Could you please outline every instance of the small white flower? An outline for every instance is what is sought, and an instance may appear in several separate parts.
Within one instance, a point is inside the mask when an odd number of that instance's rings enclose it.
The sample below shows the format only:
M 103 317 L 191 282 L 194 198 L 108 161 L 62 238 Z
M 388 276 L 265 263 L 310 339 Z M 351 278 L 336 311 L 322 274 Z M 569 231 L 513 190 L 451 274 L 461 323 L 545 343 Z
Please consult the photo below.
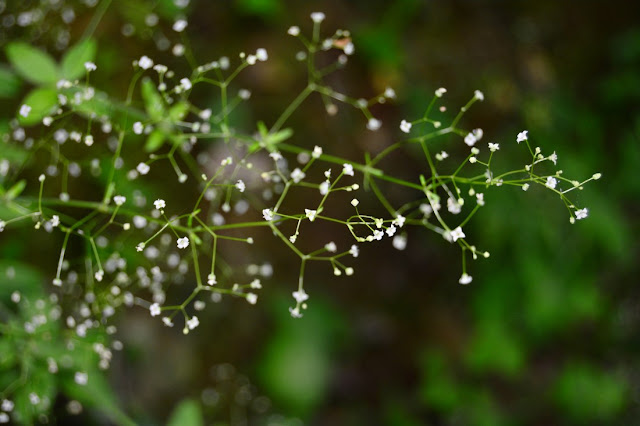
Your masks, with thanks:
M 187 321 L 187 327 L 191 330 L 195 329 L 199 324 L 199 320 L 197 316 L 193 316 L 190 320 Z
M 46 117 L 44 117 L 42 121 L 44 125 L 48 127 L 52 124 L 53 120 L 53 118 L 48 116 Z M 73 131 L 72 134 L 74 133 Z
M 461 205 L 457 200 L 452 197 L 449 197 L 447 201 L 447 208 L 450 213 L 455 214 L 459 214 L 461 211 Z
M 24 104 L 20 107 L 19 114 L 22 116 L 26 118 L 29 114 L 30 113 L 32 108 L 28 105 Z
M 467 273 L 463 273 L 459 280 L 459 283 L 463 285 L 467 285 L 467 284 L 471 283 L 473 278 L 469 275 Z
M 154 303 L 149 307 L 150 315 L 153 317 L 160 315 L 161 309 L 160 310 L 160 306 L 158 303 Z
M 258 48 L 255 55 L 258 60 L 263 62 L 267 60 L 268 58 L 268 54 L 265 48 Z
M 126 201 L 126 197 L 125 197 L 121 195 L 117 195 L 113 197 L 115 204 L 118 206 L 122 206 Z
M 469 133 L 465 136 L 464 140 L 465 144 L 466 144 L 469 146 L 473 146 L 477 141 L 477 139 L 473 133 Z
M 173 25 L 173 30 L 177 32 L 182 32 L 186 28 L 188 24 L 186 20 L 182 19 L 178 19 Z
M 477 193 L 476 196 L 476 200 L 478 205 L 483 206 L 485 205 L 484 196 L 484 194 L 482 193 Z
M 555 164 L 553 165 L 557 165 L 557 155 L 555 151 L 554 151 L 552 155 L 547 158 Z
M 323 153 L 323 149 L 319 146 L 315 146 L 311 155 L 312 155 L 312 157 L 316 159 L 320 157 Z
M 305 214 L 311 223 L 312 222 L 314 221 L 317 215 L 317 210 L 315 210 L 305 209 Z
M 138 61 L 138 66 L 143 69 L 146 70 L 152 67 L 154 63 L 153 62 L 150 58 L 145 55 L 146 56 L 142 56 Z
M 11 412 L 14 408 L 14 402 L 10 400 L 6 399 L 4 399 L 0 407 L 3 411 L 7 412 Z
M 546 186 L 551 189 L 555 189 L 557 185 L 557 179 L 551 176 L 548 176 L 545 185 Z
M 523 191 L 527 191 L 529 189 L 530 185 L 527 183 L 526 183 L 522 185 L 522 189 Z
M 359 249 L 357 245 L 353 244 L 355 245 L 352 245 L 349 251 L 349 252 L 354 258 L 358 257 L 359 253 Z
M 295 182 L 293 183 L 298 183 L 307 175 L 298 168 L 295 168 L 291 174 L 291 179 Z
M 298 26 L 292 26 L 288 29 L 287 33 L 290 35 L 294 36 L 298 36 L 300 32 L 300 30 Z
M 447 89 L 442 87 L 435 91 L 435 96 L 440 97 L 442 97 L 447 91 Z
M 478 100 L 483 101 L 484 99 L 484 93 L 479 90 L 475 90 L 474 93 L 474 97 Z
M 139 121 L 138 121 L 133 124 L 133 129 L 134 133 L 139 135 L 143 133 L 144 129 L 144 125 Z
M 412 123 L 405 121 L 407 120 L 402 120 L 400 124 L 400 127 L 401 131 L 405 133 L 409 133 L 412 127 Z
M 393 88 L 389 87 L 388 87 L 385 89 L 384 96 L 389 99 L 394 99 L 396 98 L 396 94 Z
M 210 273 L 207 278 L 207 284 L 211 286 L 217 284 L 217 279 L 215 274 L 211 273 Z
M 272 221 L 274 217 L 274 214 L 272 210 L 270 209 L 263 209 L 262 212 L 263 216 L 266 221 Z
M 144 249 L 146 245 L 145 243 L 139 243 L 136 247 L 136 251 L 138 252 L 142 252 Z
M 382 240 L 383 236 L 384 236 L 384 232 L 380 230 L 374 230 L 373 237 L 376 240 Z
M 293 292 L 292 294 L 297 303 L 301 303 L 307 300 L 308 300 L 309 296 L 308 295 L 304 290 L 305 289 L 301 289 L 301 290 Z
M 180 249 L 184 249 L 188 247 L 189 245 L 189 238 L 187 237 L 182 237 L 177 240 L 177 247 Z
M 56 227 L 59 226 L 60 222 L 59 216 L 57 215 L 53 215 L 51 221 L 51 223 L 52 227 Z
M 329 191 L 330 186 L 330 182 L 328 180 L 323 182 L 319 185 L 319 191 L 321 195 L 326 195 Z
M 366 126 L 369 130 L 374 131 L 378 130 L 381 126 L 382 125 L 381 121 L 374 118 L 370 118 Z
M 327 243 L 324 248 L 329 252 L 331 252 L 333 253 L 337 251 L 337 246 L 334 241 Z
M 499 144 L 495 143 L 489 143 L 488 146 L 491 152 L 495 152 L 500 149 Z
M 243 180 L 238 180 L 235 185 L 235 186 L 241 193 L 245 191 L 246 190 L 246 186 Z
M 352 198 L 351 205 L 355 207 L 359 204 L 359 200 L 355 198 L 353 200 Z
M 92 135 L 86 135 L 84 139 L 84 142 L 86 146 L 92 146 L 94 142 L 94 139 Z
M 74 376 L 74 381 L 79 385 L 83 386 L 87 384 L 88 380 L 88 374 L 83 372 L 76 372 Z
M 586 218 L 588 215 L 588 209 L 586 208 L 582 208 L 584 209 L 576 210 L 575 214 L 576 218 L 576 219 L 580 220 Z
M 392 237 L 396 232 L 397 228 L 392 224 L 389 228 L 387 228 L 386 232 L 389 237 Z
M 517 142 L 518 144 L 528 139 L 528 135 L 527 137 L 528 132 L 529 131 L 525 130 L 517 134 Z
M 3 232 L 6 225 L 6 222 L 2 220 L 0 220 L 0 232 Z
M 344 53 L 347 55 L 351 55 L 354 53 L 355 49 L 355 47 L 353 43 L 352 42 L 348 42 L 343 48 Z M 392 97 L 391 95 L 389 98 L 391 98 L 395 97 L 395 92 Z M 385 97 L 387 93 L 385 90 Z
M 407 219 L 403 216 L 399 214 L 397 214 L 396 217 L 392 223 L 396 225 L 401 228 L 403 227 L 406 220 Z
M 392 244 L 394 248 L 401 251 L 406 249 L 407 244 L 407 240 L 406 235 L 400 234 L 396 234 L 392 240 Z
M 154 201 L 154 206 L 157 210 L 161 210 L 165 208 L 166 206 L 166 202 L 162 199 L 158 199 Z
M 165 325 L 165 326 L 169 327 L 173 327 L 174 324 L 173 323 L 171 319 L 172 318 L 167 317 L 163 317 L 162 320 Z
M 318 23 L 322 22 L 325 18 L 325 14 L 322 12 L 315 12 L 310 15 L 313 22 Z
M 146 175 L 150 170 L 150 166 L 145 163 L 142 162 L 137 165 L 136 170 L 142 175 Z
M 187 78 L 182 78 L 180 81 L 180 83 L 182 87 L 185 91 L 190 90 L 192 87 L 192 82 Z
M 46 177 L 45 176 L 44 174 L 41 174 L 38 179 L 40 183 L 41 182 L 44 182 Z
M 95 63 L 91 62 L 86 62 L 85 61 L 84 66 L 87 72 L 95 71 L 97 68 Z
M 467 237 L 466 236 L 462 230 L 463 229 L 459 226 L 452 231 L 451 230 L 450 236 L 453 243 L 459 239 Z
M 477 141 L 481 140 L 483 136 L 483 131 L 481 128 L 477 128 L 473 130 L 472 131 L 472 132 Z
M 302 316 L 302 315 L 298 307 L 295 308 L 289 307 L 289 311 L 292 317 L 295 318 L 301 318 Z
M 350 176 L 354 176 L 354 170 L 353 165 L 346 163 L 344 164 L 343 165 L 343 174 L 346 175 Z
M 7 413 L 3 412 L 0 412 L 0 423 L 7 423 L 10 421 L 10 417 Z
M 247 302 L 255 305 L 257 302 L 258 297 L 256 294 L 252 293 L 248 293 L 246 297 Z
M 250 99 L 251 95 L 251 91 L 250 91 L 246 89 L 240 89 L 238 93 L 238 95 L 241 99 L 246 100 Z

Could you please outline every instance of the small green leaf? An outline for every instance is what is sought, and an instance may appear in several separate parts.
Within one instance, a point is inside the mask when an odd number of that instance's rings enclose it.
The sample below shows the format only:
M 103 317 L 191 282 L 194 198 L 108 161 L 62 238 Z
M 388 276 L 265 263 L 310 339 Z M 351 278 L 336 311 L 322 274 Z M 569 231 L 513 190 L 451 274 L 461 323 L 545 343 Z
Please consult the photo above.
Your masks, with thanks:
M 58 79 L 58 68 L 53 58 L 43 51 L 23 42 L 15 42 L 9 44 L 6 48 L 7 57 L 17 73 L 27 80 L 35 84 L 44 84 L 55 83 Z
M 19 116 L 20 123 L 24 125 L 32 125 L 40 122 L 43 118 L 51 113 L 58 103 L 57 94 L 54 89 L 46 88 L 36 88 L 29 93 L 23 101 L 22 103 L 31 107 L 31 111 L 27 117 Z
M 145 146 L 145 151 L 149 152 L 153 152 L 160 148 L 163 144 L 165 140 L 165 135 L 163 131 L 159 129 L 155 129 L 148 137 Z
M 96 42 L 92 39 L 86 39 L 88 40 L 81 41 L 67 51 L 61 62 L 61 73 L 63 78 L 70 80 L 76 79 L 84 75 L 86 71 L 84 64 L 85 62 L 89 62 L 94 60 L 96 52 Z
M 0 65 L 0 98 L 8 98 L 12 97 L 16 95 L 20 89 L 21 83 L 20 79 L 7 67 L 3 65 Z
M 179 102 L 170 108 L 169 115 L 172 121 L 173 122 L 181 120 L 186 116 L 189 110 L 189 104 L 186 102 Z
M 11 187 L 6 193 L 6 199 L 10 201 L 11 200 L 12 200 L 18 196 L 22 193 L 26 186 L 26 180 L 24 179 L 18 182 Z
M 185 399 L 179 403 L 172 413 L 167 424 L 169 426 L 199 426 L 204 424 L 203 421 L 200 405 L 194 400 L 190 399 Z
M 156 89 L 155 85 L 151 79 L 145 78 L 142 83 L 142 87 L 141 89 L 146 111 L 152 119 L 153 121 L 157 122 L 162 120 L 166 116 L 166 112 L 163 99 Z
M 268 136 L 268 144 L 271 145 L 275 145 L 280 143 L 290 138 L 293 134 L 293 130 L 289 128 L 280 131 L 274 134 Z

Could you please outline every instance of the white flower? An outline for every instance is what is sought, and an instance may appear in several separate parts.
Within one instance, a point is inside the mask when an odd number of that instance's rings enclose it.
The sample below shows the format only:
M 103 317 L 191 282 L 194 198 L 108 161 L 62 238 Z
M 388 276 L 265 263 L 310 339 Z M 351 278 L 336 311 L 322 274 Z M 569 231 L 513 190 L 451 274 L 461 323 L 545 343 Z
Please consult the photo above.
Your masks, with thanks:
M 292 26 L 288 29 L 287 33 L 290 35 L 294 36 L 298 36 L 300 32 L 300 31 L 299 27 L 295 26 Z
M 435 91 L 435 96 L 440 97 L 442 97 L 447 91 L 447 89 L 442 87 Z
M 145 175 L 149 172 L 150 168 L 150 166 L 145 163 L 142 163 L 142 162 L 137 165 L 136 169 L 141 175 Z
M 406 220 L 407 219 L 403 216 L 399 214 L 397 214 L 396 217 L 392 223 L 396 225 L 401 228 L 402 228 Z
M 346 163 L 344 164 L 343 165 L 343 174 L 346 175 L 350 176 L 354 176 L 354 172 L 353 165 Z
M 92 135 L 86 135 L 84 139 L 84 142 L 86 146 L 92 146 L 94 142 L 94 139 Z
M 523 191 L 527 191 L 528 190 L 530 185 L 527 183 L 526 183 L 522 185 L 522 189 Z
M 52 124 L 53 120 L 53 118 L 48 116 L 46 117 L 44 117 L 42 121 L 44 125 L 48 127 Z M 73 131 L 72 134 L 74 133 Z
M 319 146 L 316 145 L 314 148 L 312 153 L 311 156 L 316 159 L 320 157 L 323 153 L 323 149 Z
M 489 143 L 488 146 L 491 152 L 494 152 L 500 149 L 499 144 L 495 143 Z
M 121 195 L 117 195 L 113 197 L 115 204 L 118 206 L 122 206 L 126 201 L 126 197 L 125 197 Z
M 463 273 L 459 280 L 460 285 L 461 284 L 464 285 L 471 283 L 473 278 L 469 275 L 467 273 Z
M 136 251 L 138 252 L 142 252 L 143 251 L 145 247 L 145 243 L 139 243 L 136 247 Z
M 334 241 L 327 243 L 324 248 L 329 252 L 333 252 L 332 253 L 337 251 L 337 246 Z
M 190 320 L 187 321 L 187 327 L 191 330 L 195 329 L 199 324 L 199 320 L 197 316 L 193 316 Z
M 305 209 L 305 214 L 311 223 L 312 222 L 315 220 L 317 214 L 317 210 L 315 210 Z
M 483 206 L 485 205 L 484 196 L 484 194 L 482 193 L 477 193 L 476 196 L 476 200 L 478 205 Z
M 291 174 L 291 179 L 295 182 L 293 183 L 298 183 L 307 175 L 298 168 L 295 168 Z
M 354 258 L 358 257 L 359 253 L 359 249 L 357 245 L 353 244 L 355 245 L 352 245 L 349 251 L 349 252 Z
M 241 180 L 238 180 L 235 185 L 235 186 L 241 193 L 245 191 L 246 187 L 245 183 Z
M 528 139 L 528 135 L 527 137 L 528 132 L 529 131 L 525 130 L 517 134 L 517 141 L 518 145 L 519 143 Z
M 88 374 L 83 372 L 76 372 L 74 376 L 74 381 L 79 385 L 83 386 L 87 384 L 88 380 Z
M 246 297 L 247 302 L 251 304 L 256 304 L 257 302 L 258 297 L 256 294 L 252 293 L 248 293 Z
M 321 195 L 326 195 L 329 191 L 330 186 L 330 182 L 328 180 L 323 182 L 319 185 L 319 191 Z
M 258 48 L 255 55 L 258 60 L 261 61 L 266 61 L 268 58 L 268 54 L 265 48 Z
M 0 220 L 0 232 L 4 231 L 5 225 L 6 227 L 6 222 L 2 220 Z
M 166 206 L 166 204 L 164 200 L 162 199 L 158 199 L 154 201 L 154 206 L 157 210 L 161 210 L 165 208 Z
M 59 216 L 57 215 L 53 215 L 51 221 L 51 223 L 52 227 L 56 227 L 59 226 L 60 222 Z
M 177 32 L 181 32 L 186 28 L 188 24 L 186 20 L 182 19 L 178 19 L 173 25 L 173 30 Z
M 551 176 L 548 176 L 545 185 L 546 186 L 551 189 L 555 189 L 557 185 L 557 179 Z
M 307 300 L 308 300 L 309 296 L 308 295 L 304 290 L 305 289 L 301 289 L 301 290 L 293 292 L 292 294 L 297 303 L 301 303 Z
M 87 72 L 95 71 L 97 68 L 95 63 L 91 62 L 86 62 L 85 61 L 84 66 Z
M 325 14 L 322 12 L 315 12 L 310 15 L 313 22 L 318 23 L 322 22 L 325 18 Z
M 557 165 L 557 155 L 555 151 L 554 151 L 552 155 L 547 158 L 555 164 L 553 165 Z
M 400 127 L 401 131 L 405 133 L 409 133 L 412 127 L 412 123 L 405 121 L 407 120 L 402 120 L 400 124 Z
M 28 105 L 24 104 L 20 107 L 19 114 L 22 116 L 26 118 L 29 114 L 30 113 L 32 108 Z
M 138 66 L 141 68 L 146 70 L 152 67 L 154 63 L 153 62 L 150 58 L 145 55 L 146 56 L 142 56 L 138 61 Z
M 189 241 L 188 237 L 182 237 L 177 240 L 177 247 L 180 249 L 184 249 L 188 247 L 189 245 Z
M 382 231 L 378 230 L 374 230 L 373 237 L 374 239 L 379 241 L 380 240 L 383 238 L 384 234 Z
M 475 90 L 474 93 L 474 97 L 478 100 L 482 101 L 484 100 L 484 96 L 483 92 L 479 91 L 480 90 Z
M 392 244 L 394 248 L 401 251 L 405 249 L 407 245 L 407 239 L 405 235 L 401 234 L 396 234 L 398 235 L 395 235 L 392 241 Z
M 584 209 L 576 210 L 575 214 L 576 218 L 576 219 L 580 220 L 586 218 L 588 215 L 588 209 L 586 208 L 582 208 Z
M 14 406 L 14 402 L 10 400 L 6 399 L 5 398 L 2 402 L 1 407 L 0 407 L 3 411 L 10 412 L 13 410 Z
M 464 140 L 465 144 L 466 144 L 469 146 L 473 146 L 477 141 L 477 140 L 476 136 L 472 133 L 468 133 L 465 137 Z
M 477 128 L 473 130 L 472 131 L 472 132 L 477 141 L 481 140 L 483 136 L 483 131 L 481 128 Z
M 139 121 L 138 121 L 133 124 L 133 129 L 134 133 L 139 135 L 143 133 L 144 129 L 144 128 L 143 124 Z
M 162 320 L 165 325 L 165 326 L 169 327 L 173 327 L 174 324 L 173 323 L 171 319 L 172 318 L 167 317 L 163 317 Z
M 461 205 L 457 200 L 452 197 L 449 197 L 447 201 L 447 208 L 450 213 L 455 214 L 459 214 L 461 211 Z
M 381 121 L 374 118 L 370 118 L 366 126 L 369 130 L 374 131 L 378 130 L 381 126 Z
M 462 230 L 463 229 L 459 226 L 452 231 L 451 230 L 450 236 L 453 243 L 459 239 L 467 237 L 466 236 Z
M 302 315 L 298 307 L 295 308 L 289 307 L 289 311 L 292 317 L 295 318 L 301 318 L 302 316 Z
M 274 217 L 274 214 L 272 210 L 270 209 L 263 209 L 262 212 L 263 216 L 266 221 L 272 221 Z
M 180 81 L 181 86 L 183 87 L 185 91 L 189 90 L 192 88 L 192 84 L 190 80 L 187 78 L 182 78 Z
M 392 237 L 396 232 L 397 228 L 393 225 L 392 225 L 388 228 L 387 228 L 386 232 L 389 237 Z
M 393 88 L 389 87 L 387 87 L 384 92 L 384 96 L 389 99 L 394 99 L 396 98 L 396 94 Z
M 149 307 L 150 315 L 153 317 L 160 315 L 161 309 L 160 311 L 160 306 L 158 303 L 154 303 Z
M 355 207 L 359 204 L 359 200 L 355 198 L 353 200 L 352 198 L 351 205 Z

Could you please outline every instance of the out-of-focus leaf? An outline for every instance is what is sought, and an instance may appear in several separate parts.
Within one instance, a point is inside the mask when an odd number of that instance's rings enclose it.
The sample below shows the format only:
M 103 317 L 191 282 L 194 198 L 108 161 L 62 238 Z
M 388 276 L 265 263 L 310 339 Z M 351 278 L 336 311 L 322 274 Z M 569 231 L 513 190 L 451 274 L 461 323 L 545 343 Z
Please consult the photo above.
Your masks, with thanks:
M 450 368 L 444 355 L 437 352 L 429 352 L 424 357 L 421 364 L 421 370 L 422 376 L 420 394 L 423 401 L 428 407 L 447 413 L 453 411 L 460 403 L 463 398 L 463 385 L 455 381 Z
M 197 401 L 190 399 L 185 399 L 178 404 L 172 413 L 167 423 L 168 426 L 199 426 L 204 424 L 203 421 L 201 409 Z
M 15 96 L 19 91 L 21 86 L 21 82 L 19 78 L 7 67 L 0 65 L 0 98 L 9 98 Z
M 23 42 L 12 42 L 6 48 L 6 53 L 9 60 L 17 73 L 27 80 L 35 84 L 44 84 L 55 83 L 58 79 L 58 68 L 53 58 L 43 51 Z
M 169 112 L 169 116 L 173 122 L 181 120 L 185 117 L 189 110 L 189 104 L 186 102 L 179 102 L 172 106 Z
M 7 200 L 12 200 L 17 197 L 22 193 L 26 186 L 26 180 L 22 179 L 15 184 L 7 191 L 6 192 L 5 196 Z
M 149 152 L 153 152 L 160 148 L 163 144 L 165 139 L 165 135 L 163 131 L 159 129 L 154 129 L 148 137 L 145 146 L 145 151 Z
M 84 66 L 84 62 L 89 62 L 94 60 L 96 52 L 96 42 L 92 39 L 87 39 L 80 42 L 68 50 L 61 62 L 61 73 L 63 78 L 70 80 L 76 79 L 85 74 L 86 70 Z
M 145 78 L 142 83 L 141 91 L 145 106 L 145 108 L 151 119 L 157 122 L 162 120 L 166 115 L 166 111 L 162 97 L 158 92 L 152 80 L 148 78 Z
M 249 14 L 256 15 L 266 18 L 271 18 L 275 17 L 281 13 L 283 9 L 281 0 L 236 0 L 237 7 L 242 11 Z
M 42 286 L 44 279 L 34 266 L 27 265 L 14 260 L 6 259 L 0 260 L 0 284 L 0 303 L 9 306 L 13 303 L 10 300 L 11 294 L 15 291 L 19 291 L 22 296 L 30 299 L 34 299 L 40 296 L 43 292 Z
M 43 118 L 51 113 L 58 103 L 56 90 L 49 88 L 36 88 L 27 95 L 23 102 L 23 104 L 30 106 L 31 110 L 27 117 L 19 116 L 20 123 L 24 125 L 32 125 L 40 122 Z
M 525 366 L 525 351 L 515 333 L 508 329 L 501 318 L 500 320 L 489 320 L 479 324 L 465 359 L 470 368 L 478 372 L 496 372 L 504 374 L 508 376 L 516 376 Z
M 36 417 L 41 413 L 47 412 L 54 404 L 57 391 L 56 380 L 55 376 L 48 372 L 46 366 L 32 360 L 22 361 L 27 364 L 29 372 L 29 380 L 25 381 L 23 385 L 17 388 L 14 395 L 14 400 L 15 406 L 12 415 L 13 420 L 17 424 L 31 424 Z

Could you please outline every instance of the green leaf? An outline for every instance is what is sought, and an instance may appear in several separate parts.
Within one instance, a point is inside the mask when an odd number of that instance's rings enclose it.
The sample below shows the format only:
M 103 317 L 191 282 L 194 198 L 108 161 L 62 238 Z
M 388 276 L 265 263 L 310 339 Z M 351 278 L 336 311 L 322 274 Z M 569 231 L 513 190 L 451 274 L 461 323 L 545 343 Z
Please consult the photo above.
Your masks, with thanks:
M 201 408 L 197 401 L 190 399 L 185 399 L 179 403 L 172 413 L 167 424 L 169 426 L 199 426 L 204 424 L 202 418 Z
M 189 104 L 186 102 L 179 102 L 172 106 L 169 112 L 170 117 L 172 122 L 178 121 L 183 119 L 187 114 L 189 110 Z
M 15 184 L 7 191 L 5 196 L 8 201 L 12 200 L 18 196 L 22 193 L 26 186 L 26 180 L 24 179 L 22 180 L 21 180 Z
M 163 144 L 165 140 L 165 135 L 163 131 L 159 129 L 155 129 L 148 137 L 145 146 L 145 151 L 149 152 L 153 152 L 160 148 Z
M 20 89 L 21 83 L 20 79 L 13 73 L 11 69 L 3 65 L 0 65 L 0 98 L 9 98 L 14 96 L 18 93 Z
M 152 119 L 153 121 L 157 122 L 162 120 L 166 116 L 166 112 L 163 99 L 156 89 L 155 85 L 151 79 L 145 78 L 142 83 L 141 89 L 146 111 Z
M 30 82 L 36 84 L 44 84 L 55 83 L 58 79 L 58 68 L 53 58 L 43 51 L 23 42 L 15 42 L 9 44 L 6 48 L 7 57 L 17 73 Z
M 67 51 L 61 62 L 61 73 L 63 78 L 70 80 L 76 79 L 84 75 L 86 71 L 84 64 L 85 62 L 89 62 L 94 60 L 96 52 L 96 42 L 92 39 L 86 39 L 88 40 L 81 41 Z
M 58 103 L 57 94 L 54 89 L 46 88 L 36 88 L 29 93 L 23 101 L 22 103 L 31 107 L 31 111 L 27 117 L 19 116 L 19 120 L 22 125 L 32 125 L 40 122 L 43 118 L 51 113 Z

